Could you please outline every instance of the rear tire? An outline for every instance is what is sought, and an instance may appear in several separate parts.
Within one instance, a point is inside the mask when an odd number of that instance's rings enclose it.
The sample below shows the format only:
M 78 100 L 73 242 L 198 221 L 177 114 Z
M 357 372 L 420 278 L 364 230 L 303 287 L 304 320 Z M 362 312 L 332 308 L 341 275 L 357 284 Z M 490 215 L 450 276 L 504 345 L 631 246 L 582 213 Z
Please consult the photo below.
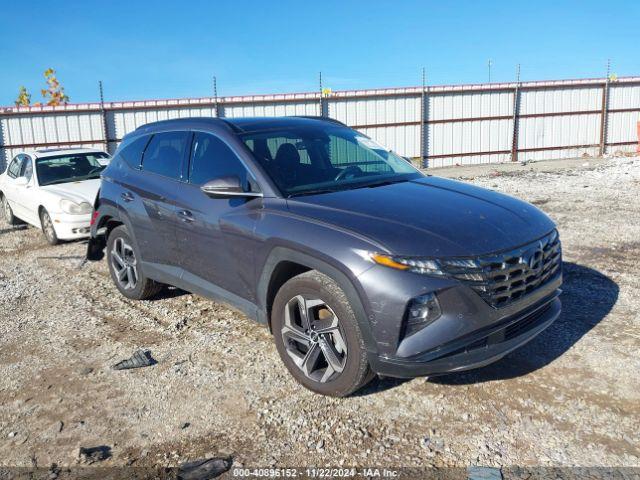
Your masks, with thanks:
M 147 278 L 141 268 L 139 260 L 140 255 L 125 226 L 122 225 L 115 228 L 110 232 L 107 243 L 107 249 L 106 256 L 112 280 L 122 295 L 128 298 L 136 300 L 144 300 L 155 296 L 161 291 L 163 286 L 159 283 Z
M 51 245 L 56 245 L 60 242 L 55 231 L 55 228 L 50 216 L 46 210 L 42 209 L 40 216 L 42 230 L 46 240 Z
M 3 216 L 6 222 L 10 225 L 17 225 L 19 222 L 17 218 L 13 214 L 13 212 L 6 197 L 7 196 L 2 195 L 1 198 L 2 202 L 2 206 Z
M 375 374 L 371 371 L 362 334 L 352 308 L 344 292 L 333 279 L 315 270 L 309 271 L 292 278 L 283 285 L 275 296 L 272 311 L 272 328 L 277 349 L 283 362 L 295 379 L 305 387 L 317 393 L 337 397 L 345 397 L 355 392 L 371 381 Z

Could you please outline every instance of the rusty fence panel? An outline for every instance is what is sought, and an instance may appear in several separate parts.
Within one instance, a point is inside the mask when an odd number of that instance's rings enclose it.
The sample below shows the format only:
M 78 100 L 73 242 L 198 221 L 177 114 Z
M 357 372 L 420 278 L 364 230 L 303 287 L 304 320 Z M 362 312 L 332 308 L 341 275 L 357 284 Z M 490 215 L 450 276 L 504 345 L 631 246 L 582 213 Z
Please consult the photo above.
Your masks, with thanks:
M 303 115 L 332 117 L 367 134 L 380 143 L 404 156 L 421 159 L 425 167 L 576 157 L 616 151 L 634 151 L 637 144 L 636 126 L 640 118 L 640 77 L 624 77 L 611 82 L 604 78 L 593 79 L 411 87 L 383 89 L 243 96 L 112 102 L 74 104 L 58 107 L 0 107 L 0 166 L 20 150 L 47 147 L 98 147 L 114 151 L 124 135 L 143 124 L 164 119 L 201 116 L 216 117 Z

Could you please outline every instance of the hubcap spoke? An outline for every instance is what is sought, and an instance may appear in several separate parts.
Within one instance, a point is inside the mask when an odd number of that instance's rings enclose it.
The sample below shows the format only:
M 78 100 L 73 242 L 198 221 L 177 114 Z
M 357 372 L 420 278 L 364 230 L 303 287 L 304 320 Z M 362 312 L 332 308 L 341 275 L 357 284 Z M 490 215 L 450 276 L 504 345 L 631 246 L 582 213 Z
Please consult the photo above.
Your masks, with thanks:
M 295 299 L 297 302 L 299 314 L 303 329 L 308 331 L 310 329 L 310 325 L 308 313 L 308 308 L 307 303 L 305 298 L 301 296 L 297 296 Z
M 134 288 L 135 284 L 135 278 L 133 269 L 131 266 L 127 266 L 126 270 L 127 274 L 127 287 L 130 288 Z
M 314 370 L 320 356 L 321 351 L 318 344 L 313 343 L 309 349 L 307 353 L 302 360 L 300 367 L 307 376 L 310 376 Z
M 282 334 L 284 338 L 299 342 L 305 345 L 310 345 L 311 341 L 310 337 L 304 332 L 298 329 L 288 325 L 285 325 L 282 330 Z
M 329 366 L 336 372 L 341 373 L 344 367 L 339 357 L 339 354 L 336 350 L 333 344 L 323 336 L 320 339 L 318 344 Z
M 113 259 L 121 269 L 125 267 L 125 263 L 123 258 L 121 257 L 119 253 L 114 250 L 111 253 Z
M 125 278 L 127 274 L 127 271 L 126 267 L 123 266 L 120 270 L 115 273 L 117 273 L 117 277 L 120 281 L 124 281 Z

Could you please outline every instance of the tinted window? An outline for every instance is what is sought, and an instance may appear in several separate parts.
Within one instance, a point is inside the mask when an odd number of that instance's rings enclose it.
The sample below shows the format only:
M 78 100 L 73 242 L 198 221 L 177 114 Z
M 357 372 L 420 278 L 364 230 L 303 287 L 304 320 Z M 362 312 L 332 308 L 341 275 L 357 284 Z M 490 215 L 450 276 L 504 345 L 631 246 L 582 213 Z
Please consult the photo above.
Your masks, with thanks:
M 141 163 L 143 153 L 146 146 L 149 141 L 150 136 L 143 136 L 125 144 L 118 154 L 127 164 L 134 168 L 139 168 Z
M 403 182 L 423 175 L 403 159 L 382 147 L 369 138 L 349 128 L 326 124 L 320 125 L 292 127 L 281 131 L 268 130 L 242 134 L 241 138 L 267 172 L 285 195 L 295 195 L 311 193 L 321 193 L 392 182 Z
M 22 161 L 21 157 L 17 156 L 12 161 L 9 165 L 7 173 L 9 177 L 13 178 L 17 178 L 21 168 L 21 161 Z
M 234 175 L 239 177 L 243 186 L 247 187 L 247 170 L 232 150 L 221 140 L 213 135 L 201 133 L 196 133 L 194 138 L 190 166 L 190 182 L 194 184 L 201 185 L 213 179 L 218 177 Z
M 190 135 L 188 132 L 167 132 L 154 135 L 148 145 L 144 153 L 143 160 L 143 170 L 153 172 L 170 178 L 179 179 L 181 175 L 181 163 Z

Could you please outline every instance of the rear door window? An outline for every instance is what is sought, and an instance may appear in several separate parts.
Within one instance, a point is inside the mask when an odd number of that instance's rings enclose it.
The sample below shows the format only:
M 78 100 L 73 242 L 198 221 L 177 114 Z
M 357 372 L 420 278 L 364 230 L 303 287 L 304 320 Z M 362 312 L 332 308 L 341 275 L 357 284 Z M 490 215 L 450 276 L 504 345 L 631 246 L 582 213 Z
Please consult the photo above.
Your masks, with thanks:
M 177 179 L 181 179 L 182 161 L 191 137 L 190 132 L 178 131 L 174 132 L 166 132 L 155 134 L 144 152 L 142 163 L 142 170 L 152 172 L 170 178 Z

